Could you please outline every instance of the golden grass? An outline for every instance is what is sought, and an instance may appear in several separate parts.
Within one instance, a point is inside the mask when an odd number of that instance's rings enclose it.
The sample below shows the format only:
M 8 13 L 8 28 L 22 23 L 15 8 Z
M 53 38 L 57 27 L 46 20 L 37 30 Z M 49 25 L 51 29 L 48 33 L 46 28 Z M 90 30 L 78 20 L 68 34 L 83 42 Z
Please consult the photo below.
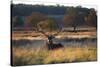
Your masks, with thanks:
M 25 48 L 13 47 L 13 65 L 23 65 L 38 64 L 44 64 L 59 63 L 63 63 L 76 62 L 91 61 L 96 61 L 97 59 L 97 52 L 96 48 L 90 47 L 83 47 L 85 48 L 80 47 L 74 48 L 70 47 L 66 47 L 62 49 L 53 50 L 39 49 L 41 48 L 35 49 L 29 48 L 31 49 Z

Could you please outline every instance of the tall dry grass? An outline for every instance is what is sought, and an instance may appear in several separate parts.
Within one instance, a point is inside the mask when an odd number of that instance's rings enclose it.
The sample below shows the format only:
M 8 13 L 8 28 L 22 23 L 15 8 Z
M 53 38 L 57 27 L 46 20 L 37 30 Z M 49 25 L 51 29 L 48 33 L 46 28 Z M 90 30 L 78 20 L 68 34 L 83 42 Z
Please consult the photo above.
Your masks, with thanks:
M 74 48 L 70 47 L 66 47 L 62 49 L 52 50 L 41 49 L 41 48 L 36 49 L 30 48 L 31 49 L 27 48 L 15 47 L 11 48 L 13 49 L 13 54 L 12 52 L 13 56 L 13 64 L 14 66 L 19 65 L 25 65 L 40 64 L 47 64 L 58 63 L 62 63 L 77 62 L 92 61 L 96 61 L 97 59 L 97 52 L 96 48 L 92 47 L 83 47 L 85 48 L 81 47 L 78 47 Z

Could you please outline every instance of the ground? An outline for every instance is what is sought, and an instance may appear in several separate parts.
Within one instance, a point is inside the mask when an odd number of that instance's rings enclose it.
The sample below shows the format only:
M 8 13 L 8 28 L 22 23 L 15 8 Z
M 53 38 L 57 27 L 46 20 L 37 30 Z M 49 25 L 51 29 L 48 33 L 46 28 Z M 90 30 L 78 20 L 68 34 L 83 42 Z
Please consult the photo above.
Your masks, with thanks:
M 96 42 L 97 44 L 96 39 L 97 37 L 96 30 L 91 30 L 93 31 L 89 31 L 73 32 L 62 32 L 58 35 L 55 37 L 61 40 L 63 40 L 65 37 L 66 41 L 63 41 L 68 43 L 65 43 L 65 45 L 69 44 L 69 46 L 65 46 L 64 48 L 53 50 L 48 50 L 43 47 L 35 48 L 34 49 L 31 45 L 27 45 L 31 47 L 28 47 L 23 44 L 20 45 L 22 46 L 15 46 L 14 47 L 15 43 L 12 44 L 12 49 L 13 61 L 12 61 L 14 66 L 19 65 L 24 65 L 39 64 L 46 64 L 61 63 L 79 62 L 90 61 L 96 61 L 97 59 L 97 46 Z M 12 34 L 12 41 L 15 40 L 15 41 L 23 39 L 24 41 L 24 39 L 28 39 L 29 41 L 31 40 L 33 44 L 34 39 L 35 40 L 46 40 L 47 38 L 42 34 L 38 32 L 30 31 L 26 32 L 28 31 L 13 31 Z M 69 39 L 70 39 L 72 40 L 68 42 L 68 38 Z M 75 39 L 78 39 L 78 41 L 76 40 L 75 42 Z M 44 43 L 40 43 L 41 45 Z M 84 40 L 85 42 L 82 41 Z M 81 43 L 82 45 L 79 44 Z M 54 31 L 53 33 L 55 33 Z M 78 44 L 80 45 L 77 45 Z

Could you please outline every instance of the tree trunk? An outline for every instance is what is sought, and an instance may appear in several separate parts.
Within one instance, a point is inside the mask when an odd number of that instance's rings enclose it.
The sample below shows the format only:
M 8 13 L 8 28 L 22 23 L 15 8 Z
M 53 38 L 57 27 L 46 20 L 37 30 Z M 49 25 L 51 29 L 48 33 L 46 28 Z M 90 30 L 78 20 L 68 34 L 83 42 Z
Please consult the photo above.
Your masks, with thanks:
M 74 32 L 76 32 L 76 26 L 72 27 L 74 28 L 73 31 Z

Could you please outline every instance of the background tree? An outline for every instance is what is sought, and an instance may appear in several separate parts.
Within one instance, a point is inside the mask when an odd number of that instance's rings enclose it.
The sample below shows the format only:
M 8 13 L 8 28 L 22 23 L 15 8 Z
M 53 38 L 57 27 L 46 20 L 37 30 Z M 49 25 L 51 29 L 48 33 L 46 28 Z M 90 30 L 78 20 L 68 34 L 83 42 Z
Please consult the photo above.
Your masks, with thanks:
M 38 23 L 41 27 L 42 29 L 47 31 L 51 32 L 58 29 L 57 26 L 57 25 L 56 21 L 52 18 L 47 18 L 47 19 Z
M 71 7 L 67 9 L 66 15 L 65 15 L 63 20 L 65 25 L 68 26 L 72 26 L 73 27 L 73 31 L 76 31 L 76 27 L 81 24 L 82 24 L 83 20 L 84 22 L 83 17 L 76 8 L 72 7 Z
M 45 19 L 47 18 L 46 15 L 40 13 L 34 12 L 29 16 L 27 17 L 27 21 L 32 27 L 36 27 L 37 26 L 37 22 L 38 23 L 41 21 L 47 20 Z
M 88 15 L 88 16 L 85 17 L 85 22 L 86 20 L 87 25 L 95 27 L 97 27 L 97 15 L 95 9 L 91 9 Z
M 23 17 L 17 16 L 16 16 L 12 18 L 12 27 L 23 27 L 24 26 L 24 22 Z

